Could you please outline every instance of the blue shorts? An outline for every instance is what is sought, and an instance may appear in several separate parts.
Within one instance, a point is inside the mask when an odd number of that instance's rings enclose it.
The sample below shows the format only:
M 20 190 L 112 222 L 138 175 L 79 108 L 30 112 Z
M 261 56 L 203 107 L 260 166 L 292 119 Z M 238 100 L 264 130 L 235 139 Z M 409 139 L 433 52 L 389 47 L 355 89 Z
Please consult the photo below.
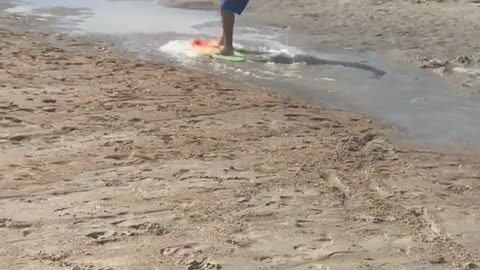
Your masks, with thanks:
M 225 10 L 230 11 L 239 15 L 244 11 L 249 1 L 250 0 L 222 0 L 222 10 Z

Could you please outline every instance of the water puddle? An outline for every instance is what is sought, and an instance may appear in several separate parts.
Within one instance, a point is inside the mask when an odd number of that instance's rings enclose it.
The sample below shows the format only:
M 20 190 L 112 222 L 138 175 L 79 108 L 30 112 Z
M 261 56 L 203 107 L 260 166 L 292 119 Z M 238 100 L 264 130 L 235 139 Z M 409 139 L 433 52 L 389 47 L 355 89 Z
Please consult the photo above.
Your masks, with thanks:
M 39 20 L 45 20 L 62 31 L 100 35 L 113 39 L 120 48 L 135 53 L 140 57 L 172 62 L 252 84 L 272 89 L 313 103 L 367 114 L 391 123 L 404 132 L 406 136 L 419 142 L 435 144 L 480 144 L 480 107 L 479 101 L 457 96 L 449 88 L 447 84 L 430 73 L 414 70 L 407 72 L 390 69 L 375 53 L 340 49 L 333 52 L 312 48 L 309 36 L 298 31 L 251 24 L 240 19 L 236 34 L 237 47 L 253 52 L 249 62 L 236 64 L 214 61 L 198 55 L 190 49 L 190 43 L 193 38 L 215 39 L 220 34 L 218 12 L 169 8 L 159 5 L 157 1 L 57 0 L 11 1 L 7 12 L 34 16 Z M 473 74 L 477 71 L 466 70 Z
M 74 29 L 81 32 L 111 34 L 142 33 L 195 33 L 194 25 L 209 22 L 218 18 L 217 13 L 210 11 L 195 11 L 169 8 L 159 5 L 154 1 L 118 1 L 90 0 L 26 0 L 24 1 L 17 1 L 17 5 L 11 8 L 6 9 L 7 12 L 32 15 L 49 18 L 56 18 L 56 25 L 70 30 Z

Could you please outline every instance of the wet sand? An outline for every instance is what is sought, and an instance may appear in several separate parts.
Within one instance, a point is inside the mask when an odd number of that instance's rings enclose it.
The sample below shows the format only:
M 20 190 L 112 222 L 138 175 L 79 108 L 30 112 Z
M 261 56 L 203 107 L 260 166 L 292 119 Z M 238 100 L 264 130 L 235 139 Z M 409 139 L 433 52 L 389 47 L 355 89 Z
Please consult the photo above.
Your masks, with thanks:
M 324 0 L 268 0 L 258 1 L 252 0 L 243 16 L 247 19 L 305 30 L 311 34 L 311 41 L 320 40 L 319 46 L 326 48 L 351 47 L 357 49 L 373 50 L 382 54 L 395 65 L 408 63 L 421 68 L 431 69 L 450 81 L 460 94 L 475 96 L 480 95 L 480 20 L 478 16 L 480 4 L 472 0 L 446 1 L 423 0 L 413 1 L 374 1 L 370 0 L 348 1 Z M 217 8 L 219 0 L 159 0 L 172 6 L 187 8 L 198 8 L 202 9 Z M 464 69 L 473 68 L 478 73 L 475 77 L 466 73 Z
M 352 46 L 359 48 L 373 49 L 377 51 L 384 51 L 399 50 L 411 56 L 421 56 L 450 60 L 460 57 L 469 57 L 472 64 L 480 61 L 478 51 L 480 44 L 480 21 L 478 17 L 479 4 L 474 1 L 463 0 L 459 1 L 378 1 L 362 0 L 358 1 L 306 0 L 291 1 L 286 0 L 252 1 L 243 16 L 258 17 L 267 22 L 274 22 L 288 26 L 297 26 L 308 29 L 313 36 L 326 35 L 334 45 Z M 160 0 L 159 2 L 168 4 L 175 7 L 206 9 L 218 8 L 218 1 L 214 0 Z M 285 16 L 290 16 L 289 20 L 285 20 Z
M 264 91 L 229 86 L 194 72 L 126 57 L 109 49 L 109 45 L 55 34 L 32 31 L 28 21 L 2 16 L 0 20 L 0 144 L 0 239 L 0 269 L 70 269 L 75 270 L 132 269 L 331 269 L 474 269 L 478 264 L 480 233 L 479 223 L 480 165 L 478 157 L 421 150 L 391 142 L 390 129 L 360 115 L 309 106 Z

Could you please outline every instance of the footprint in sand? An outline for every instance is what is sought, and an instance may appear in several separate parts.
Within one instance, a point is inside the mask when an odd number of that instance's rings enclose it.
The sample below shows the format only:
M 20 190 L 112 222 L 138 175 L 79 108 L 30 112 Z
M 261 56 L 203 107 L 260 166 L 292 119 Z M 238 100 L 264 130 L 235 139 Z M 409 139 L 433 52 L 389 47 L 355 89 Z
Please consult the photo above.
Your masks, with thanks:
M 191 243 L 182 245 L 169 247 L 165 248 L 160 251 L 161 255 L 169 258 L 173 260 L 176 264 L 181 264 L 186 265 L 186 270 L 199 270 L 220 269 L 222 268 L 220 264 L 214 263 L 205 256 L 197 243 Z
M 34 224 L 27 222 L 20 221 L 16 221 L 11 219 L 5 218 L 1 218 L 0 221 L 0 228 L 4 227 L 11 229 L 25 229 L 34 226 Z
M 43 98 L 42 103 L 49 104 L 53 104 L 57 103 L 57 100 L 56 99 L 46 98 L 48 99 L 44 99 Z
M 23 123 L 23 120 L 22 120 L 18 118 L 7 116 L 2 119 L 0 119 L 0 121 L 3 120 L 3 122 L 8 122 L 14 124 L 18 124 Z
M 187 263 L 187 270 L 198 270 L 217 269 L 222 269 L 222 268 L 219 264 L 215 263 L 212 263 L 206 260 L 200 261 L 193 260 Z
M 217 269 L 221 269 L 221 265 L 220 265 L 216 263 L 212 263 L 205 259 L 200 261 L 194 260 L 188 261 L 186 269 L 189 270 L 202 270 Z
M 41 110 L 45 112 L 49 112 L 51 113 L 56 112 L 56 108 L 52 106 L 44 106 L 40 108 L 42 109 Z
M 9 138 L 9 140 L 13 142 L 18 143 L 22 141 L 30 139 L 33 136 L 29 134 L 20 134 L 18 135 L 14 135 Z
M 160 224 L 153 222 L 145 222 L 137 224 L 131 225 L 128 227 L 136 230 L 142 233 L 147 233 L 154 234 L 160 236 L 162 236 L 168 234 L 168 230 L 163 226 Z
M 95 231 L 97 232 L 92 232 L 87 234 L 86 237 L 88 237 L 94 239 L 99 239 L 101 237 L 106 235 L 108 233 L 105 231 Z
M 197 253 L 201 253 L 201 252 L 198 248 L 198 244 L 194 243 L 190 243 L 188 244 L 187 244 L 175 246 L 164 248 L 160 251 L 161 255 L 171 257 L 181 257 L 192 256 Z

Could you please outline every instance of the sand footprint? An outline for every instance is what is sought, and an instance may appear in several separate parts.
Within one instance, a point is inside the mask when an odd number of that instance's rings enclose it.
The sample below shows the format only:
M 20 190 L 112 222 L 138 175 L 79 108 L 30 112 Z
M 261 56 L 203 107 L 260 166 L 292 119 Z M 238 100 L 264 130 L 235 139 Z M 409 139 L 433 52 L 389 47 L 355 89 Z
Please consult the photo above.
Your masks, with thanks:
M 187 263 L 187 265 L 186 269 L 189 270 L 202 270 L 217 269 L 221 269 L 221 265 L 220 265 L 216 263 L 212 263 L 205 259 L 200 261 L 195 260 L 191 260 L 191 261 Z
M 186 270 L 202 270 L 217 269 L 221 269 L 221 265 L 217 263 L 212 262 L 209 258 L 205 256 L 200 248 L 198 243 L 188 243 L 182 245 L 174 246 L 165 248 L 160 251 L 161 255 L 173 260 L 174 264 L 186 265 Z
M 171 257 L 175 257 L 180 259 L 183 258 L 190 257 L 201 254 L 203 252 L 202 251 L 198 249 L 199 244 L 195 243 L 189 243 L 181 245 L 168 247 L 160 250 L 160 254 L 163 256 Z

